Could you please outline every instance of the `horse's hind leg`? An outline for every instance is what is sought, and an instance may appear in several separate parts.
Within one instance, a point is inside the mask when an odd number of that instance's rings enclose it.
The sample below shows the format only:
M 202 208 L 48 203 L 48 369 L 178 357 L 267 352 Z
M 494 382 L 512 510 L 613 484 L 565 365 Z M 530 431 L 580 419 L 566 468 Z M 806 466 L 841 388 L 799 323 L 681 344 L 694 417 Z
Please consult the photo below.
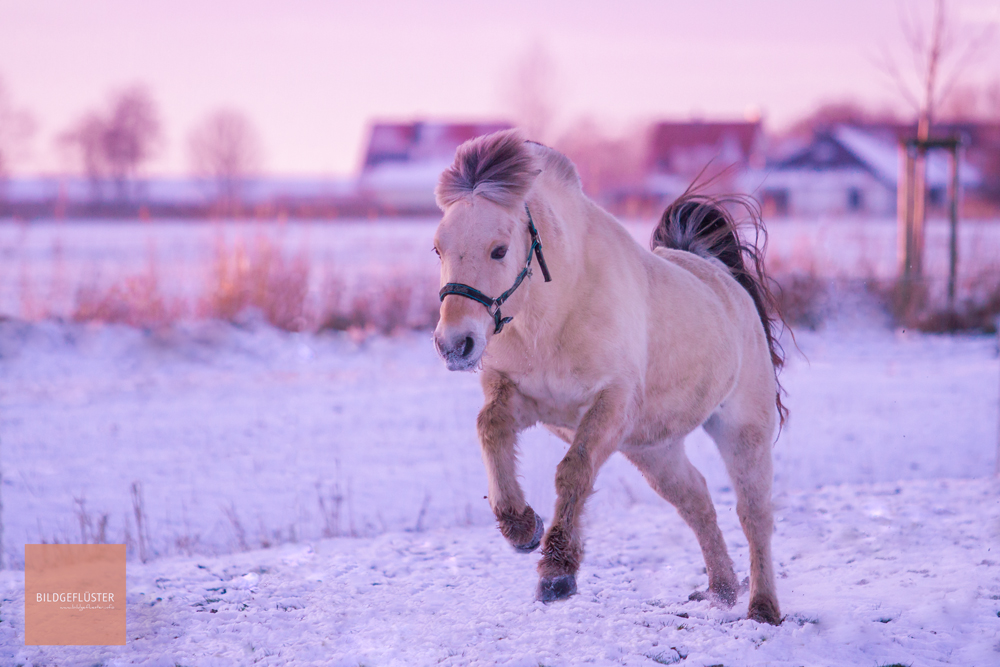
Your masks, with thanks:
M 682 438 L 629 449 L 623 452 L 636 466 L 656 492 L 674 506 L 682 518 L 695 532 L 705 560 L 709 581 L 709 591 L 712 596 L 730 607 L 736 602 L 738 582 L 721 532 L 718 525 L 716 513 L 704 478 L 690 462 L 685 453 Z
M 737 417 L 721 409 L 704 424 L 704 428 L 716 442 L 736 491 L 738 516 L 749 544 L 750 556 L 750 600 L 748 617 L 753 620 L 778 625 L 781 621 L 771 554 L 771 537 L 773 530 L 773 513 L 771 499 L 772 472 L 771 439 L 774 424 L 769 412 L 761 413 L 767 416 L 757 420 Z
M 516 390 L 510 381 L 497 375 L 484 377 L 483 384 L 486 401 L 477 418 L 477 429 L 481 446 L 481 451 L 488 478 L 488 498 L 502 534 L 517 551 L 527 554 L 539 546 L 544 529 L 542 520 L 525 501 L 523 491 L 517 479 L 516 460 L 517 433 L 522 427 L 517 416 L 517 397 Z

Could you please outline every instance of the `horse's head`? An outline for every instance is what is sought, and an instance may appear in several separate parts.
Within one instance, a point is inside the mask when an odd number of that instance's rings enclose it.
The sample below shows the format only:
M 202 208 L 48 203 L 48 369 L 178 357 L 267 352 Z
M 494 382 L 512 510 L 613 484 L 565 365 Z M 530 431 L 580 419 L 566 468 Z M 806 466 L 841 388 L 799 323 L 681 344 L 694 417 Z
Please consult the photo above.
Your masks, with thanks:
M 495 314 L 499 305 L 487 303 L 496 299 L 513 287 L 525 265 L 531 242 L 524 208 L 510 211 L 485 199 L 472 198 L 450 206 L 435 234 L 434 246 L 441 259 L 441 285 L 472 288 L 465 294 L 452 292 L 442 299 L 439 320 L 434 337 L 437 349 L 451 370 L 471 370 L 477 366 L 489 340 L 505 322 L 519 311 L 527 287 L 516 290 L 503 303 L 500 319 Z M 478 292 L 479 299 L 467 294 Z
M 434 334 L 435 345 L 450 370 L 470 370 L 477 367 L 489 341 L 522 306 L 527 287 L 523 285 L 503 299 L 502 317 L 495 314 L 500 305 L 492 302 L 507 293 L 518 280 L 533 246 L 525 206 L 525 199 L 537 173 L 534 151 L 516 131 L 505 131 L 472 140 L 459 147 L 454 164 L 442 174 L 436 193 L 438 203 L 444 214 L 435 234 L 434 247 L 441 259 L 442 300 L 439 321 Z

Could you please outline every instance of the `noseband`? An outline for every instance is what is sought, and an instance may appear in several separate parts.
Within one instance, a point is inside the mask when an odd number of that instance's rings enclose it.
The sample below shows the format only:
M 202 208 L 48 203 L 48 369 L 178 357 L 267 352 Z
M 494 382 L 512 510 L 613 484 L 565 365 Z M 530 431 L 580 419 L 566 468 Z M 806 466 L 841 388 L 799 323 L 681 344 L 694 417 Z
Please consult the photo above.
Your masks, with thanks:
M 448 283 L 440 291 L 439 295 L 442 302 L 447 295 L 453 294 L 465 297 L 478 302 L 485 306 L 495 322 L 495 334 L 499 334 L 507 322 L 511 321 L 513 317 L 503 317 L 500 310 L 500 306 L 509 299 L 525 278 L 531 275 L 530 268 L 533 256 L 537 254 L 539 266 L 543 274 L 545 282 L 551 282 L 551 277 L 542 253 L 542 245 L 526 203 L 525 207 L 528 217 L 528 227 L 532 242 L 529 249 L 525 265 L 518 275 L 513 285 L 494 300 L 473 287 L 459 283 Z

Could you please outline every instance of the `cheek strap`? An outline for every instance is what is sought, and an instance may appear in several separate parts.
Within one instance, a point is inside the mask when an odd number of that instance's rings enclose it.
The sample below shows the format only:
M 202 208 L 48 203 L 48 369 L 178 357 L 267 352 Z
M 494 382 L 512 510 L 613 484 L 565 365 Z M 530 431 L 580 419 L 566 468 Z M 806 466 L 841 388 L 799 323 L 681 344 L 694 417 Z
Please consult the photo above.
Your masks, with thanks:
M 452 294 L 471 299 L 485 306 L 495 322 L 495 334 L 499 334 L 507 322 L 511 321 L 513 317 L 503 317 L 499 307 L 505 302 L 531 273 L 530 267 L 533 257 L 537 255 L 539 268 L 541 269 L 545 282 L 551 282 L 551 277 L 546 263 L 542 254 L 542 246 L 529 209 L 526 203 L 525 208 L 528 218 L 528 227 L 531 238 L 531 242 L 524 267 L 520 272 L 512 286 L 495 299 L 470 286 L 459 283 L 448 283 L 440 290 L 439 295 L 441 302 L 447 296 Z

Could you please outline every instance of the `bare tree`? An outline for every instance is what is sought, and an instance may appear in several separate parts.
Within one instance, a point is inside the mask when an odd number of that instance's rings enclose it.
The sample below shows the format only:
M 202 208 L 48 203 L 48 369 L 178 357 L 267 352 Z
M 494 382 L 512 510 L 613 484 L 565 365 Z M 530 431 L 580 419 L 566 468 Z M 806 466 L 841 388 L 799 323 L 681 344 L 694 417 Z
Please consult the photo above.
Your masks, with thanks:
M 547 50 L 540 44 L 535 44 L 518 59 L 503 84 L 501 92 L 506 104 L 510 106 L 517 123 L 524 131 L 529 139 L 537 141 L 547 141 L 554 115 L 554 96 L 555 66 Z
M 134 86 L 119 93 L 113 98 L 104 135 L 104 152 L 111 175 L 115 181 L 121 198 L 128 198 L 127 186 L 130 180 L 134 180 L 140 166 L 152 156 L 160 138 L 160 127 L 156 107 L 147 90 L 141 86 Z
M 0 79 L 0 188 L 9 175 L 13 164 L 25 157 L 29 143 L 35 131 L 35 122 L 31 114 L 23 109 L 16 108 L 13 103 L 2 79 Z
M 189 135 L 189 146 L 191 165 L 196 174 L 214 179 L 217 186 L 217 195 L 225 207 L 239 206 L 246 178 L 260 169 L 262 151 L 259 135 L 251 121 L 240 111 L 232 109 L 220 109 L 203 120 Z
M 961 28 L 946 0 L 934 0 L 928 25 L 918 14 L 918 2 L 901 5 L 900 22 L 910 67 L 901 66 L 898 60 L 884 51 L 879 66 L 892 82 L 902 97 L 917 113 L 919 139 L 923 142 L 927 139 L 938 108 L 953 92 L 976 58 L 989 43 L 993 36 L 992 25 L 976 31 Z
M 986 85 L 968 84 L 956 85 L 950 96 L 942 102 L 937 111 L 937 117 L 949 121 L 1000 121 L 1000 78 Z
M 820 105 L 796 122 L 783 133 L 783 137 L 789 137 L 800 138 L 808 140 L 812 138 L 817 131 L 829 129 L 837 125 L 845 124 L 852 125 L 862 125 L 870 123 L 893 122 L 898 120 L 896 116 L 891 109 L 873 109 L 865 106 L 853 100 L 847 99 L 838 101 L 827 102 Z
M 104 146 L 104 138 L 106 131 L 106 120 L 95 112 L 89 112 L 72 127 L 59 135 L 56 140 L 59 146 L 73 153 L 89 183 L 93 199 L 98 200 L 103 199 L 103 183 L 109 173 Z
M 554 147 L 569 157 L 577 168 L 586 191 L 593 196 L 601 196 L 620 188 L 639 185 L 644 175 L 645 148 L 647 141 L 647 129 L 635 130 L 621 137 L 610 137 L 595 121 L 585 118 L 576 122 L 554 143 Z
M 880 67 L 895 85 L 898 91 L 917 113 L 917 137 L 903 148 L 903 171 L 898 186 L 900 273 L 902 280 L 904 310 L 920 300 L 914 298 L 922 281 L 927 191 L 927 154 L 932 125 L 938 109 L 954 90 L 956 85 L 968 71 L 974 59 L 991 40 L 993 33 L 991 25 L 976 32 L 961 28 L 945 0 L 934 0 L 928 23 L 918 16 L 916 2 L 901 6 L 901 26 L 911 66 L 903 67 L 884 51 Z M 958 143 L 953 146 L 952 238 L 951 266 L 955 266 L 955 229 L 957 225 Z
M 84 171 L 99 195 L 101 182 L 108 177 L 114 180 L 119 200 L 124 201 L 130 198 L 129 183 L 135 179 L 142 164 L 154 154 L 161 137 L 159 120 L 155 104 L 146 88 L 140 85 L 135 85 L 111 96 L 106 112 L 88 112 L 71 128 L 59 136 L 59 143 L 75 150 Z

